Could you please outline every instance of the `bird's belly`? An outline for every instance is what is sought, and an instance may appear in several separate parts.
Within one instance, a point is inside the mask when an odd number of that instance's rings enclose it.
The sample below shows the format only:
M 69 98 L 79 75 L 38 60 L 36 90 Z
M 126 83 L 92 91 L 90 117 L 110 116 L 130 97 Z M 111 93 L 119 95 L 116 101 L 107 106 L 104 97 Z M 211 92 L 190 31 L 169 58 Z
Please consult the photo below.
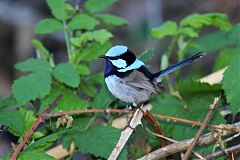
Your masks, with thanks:
M 137 89 L 132 87 L 125 84 L 122 79 L 114 75 L 112 75 L 105 78 L 105 81 L 110 92 L 116 97 L 121 100 L 126 102 L 135 104 L 135 105 L 146 101 L 149 100 L 149 99 L 151 95 L 151 91 L 145 90 L 144 89 L 140 90 Z

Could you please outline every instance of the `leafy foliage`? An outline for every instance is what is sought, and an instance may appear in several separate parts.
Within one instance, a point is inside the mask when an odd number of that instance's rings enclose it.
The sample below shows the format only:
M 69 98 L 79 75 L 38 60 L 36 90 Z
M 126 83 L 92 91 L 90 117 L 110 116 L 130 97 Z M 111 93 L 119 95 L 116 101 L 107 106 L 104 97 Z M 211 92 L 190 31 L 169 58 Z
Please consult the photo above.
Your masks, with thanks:
M 239 82 L 240 76 L 240 54 L 236 55 L 230 64 L 230 65 L 226 71 L 225 70 L 223 81 L 223 88 L 225 92 L 227 99 L 231 106 L 233 111 L 235 112 L 239 109 L 239 105 L 240 103 L 239 99 L 237 95 L 239 95 L 240 93 L 240 86 Z
M 127 24 L 127 21 L 120 17 L 114 15 L 108 14 L 98 14 L 97 17 L 101 19 L 104 23 L 111 25 L 120 26 Z
M 17 101 L 19 105 L 23 105 L 30 101 L 31 100 L 35 100 L 40 97 L 41 98 L 42 98 L 48 94 L 50 94 L 49 93 L 51 89 L 51 77 L 50 73 L 46 72 L 37 72 L 35 73 L 31 73 L 30 75 L 23 77 L 22 77 L 15 81 L 12 87 L 13 87 L 13 94 Z
M 74 134 L 70 136 L 73 137 L 74 137 L 76 146 L 80 148 L 80 150 L 84 153 L 90 153 L 96 156 L 97 157 L 103 157 L 107 159 L 109 156 L 112 150 L 116 144 L 121 131 L 115 128 L 113 128 L 109 126 L 103 127 L 105 126 L 94 126 L 90 128 L 86 131 L 84 132 L 72 133 Z M 125 148 L 121 153 L 118 159 L 122 160 L 127 159 L 127 153 Z
M 115 108 L 121 105 L 109 92 L 104 82 L 103 73 L 92 73 L 91 62 L 104 53 L 113 45 L 109 40 L 114 36 L 111 32 L 112 27 L 122 26 L 128 23 L 125 19 L 108 13 L 104 13 L 104 10 L 113 5 L 117 0 L 88 0 L 84 2 L 84 10 L 76 11 L 72 5 L 64 0 L 45 0 L 53 16 L 42 20 L 35 26 L 35 32 L 40 35 L 51 34 L 60 31 L 64 36 L 66 44 L 68 61 L 55 63 L 52 53 L 45 47 L 41 41 L 34 39 L 32 43 L 37 53 L 37 59 L 31 58 L 15 65 L 16 69 L 27 73 L 13 82 L 11 96 L 7 98 L 0 97 L 0 123 L 5 126 L 15 135 L 19 136 L 19 143 L 37 118 L 34 112 L 42 113 L 45 108 L 59 95 L 64 95 L 59 103 L 53 108 L 52 112 L 75 110 L 92 108 L 97 109 Z M 179 62 L 190 53 L 201 50 L 210 52 L 215 51 L 220 51 L 213 68 L 214 71 L 228 66 L 221 84 L 210 85 L 206 83 L 201 83 L 195 80 L 184 80 L 194 76 L 188 73 L 180 74 L 180 70 L 174 74 L 175 79 L 167 78 L 166 92 L 154 97 L 150 101 L 153 107 L 151 112 L 189 119 L 202 121 L 214 97 L 219 96 L 223 91 L 234 113 L 239 109 L 238 97 L 240 89 L 239 83 L 240 77 L 239 34 L 240 36 L 239 24 L 232 26 L 224 13 L 206 13 L 204 14 L 193 14 L 186 17 L 179 22 L 167 21 L 162 25 L 152 29 L 150 33 L 153 38 L 163 41 L 166 36 L 171 41 L 161 56 L 161 69 L 165 69 L 176 56 Z M 54 118 L 36 131 L 29 140 L 29 144 L 21 153 L 18 159 L 54 159 L 45 153 L 45 150 L 57 141 L 67 147 L 72 141 L 76 147 L 76 151 L 107 159 L 119 138 L 121 131 L 111 126 L 112 120 L 120 115 L 81 114 L 73 117 L 73 124 L 71 130 L 61 126 L 56 129 Z M 159 139 L 150 137 L 143 128 L 142 133 L 131 138 L 135 139 L 129 141 L 129 145 L 124 147 L 119 159 L 128 159 L 127 154 L 135 159 L 145 151 L 142 144 L 136 147 L 138 141 L 143 140 L 148 149 L 158 147 Z M 174 139 L 180 140 L 194 136 L 198 128 L 178 122 L 171 122 L 160 120 L 163 131 Z M 146 63 L 154 57 L 154 48 L 148 48 L 137 57 Z M 223 119 L 217 111 L 212 118 L 211 124 L 217 124 L 224 123 Z M 209 26 L 219 29 L 216 33 L 202 34 L 201 30 Z M 202 76 L 201 67 L 198 67 L 200 76 Z M 219 105 L 226 105 L 223 100 Z M 9 109 L 15 105 L 17 109 Z
M 80 81 L 80 77 L 77 71 L 75 70 L 76 66 L 72 64 L 68 63 L 61 63 L 60 65 L 59 63 L 53 71 L 53 75 L 56 79 L 65 84 L 71 87 L 76 87 L 78 86 Z
M 14 134 L 18 135 L 22 135 L 24 131 L 24 124 L 23 117 L 18 111 L 14 110 L 0 110 L 0 124 L 4 125 L 10 128 L 10 129 Z
M 171 21 L 166 21 L 168 22 L 165 22 L 162 26 L 157 28 L 153 28 L 151 31 L 151 36 L 154 38 L 158 38 L 160 39 L 166 36 L 171 36 L 169 35 L 174 36 L 172 35 L 176 34 L 177 30 L 177 25 L 176 23 Z
M 68 23 L 68 28 L 73 30 L 76 29 L 84 29 L 91 30 L 95 28 L 99 23 L 99 21 L 92 17 L 88 15 L 84 14 L 80 14 L 76 16 Z
M 44 19 L 40 21 L 37 25 L 35 29 L 35 32 L 38 34 L 48 34 L 53 33 L 59 31 L 63 28 L 63 26 L 60 21 L 59 21 L 55 19 Z

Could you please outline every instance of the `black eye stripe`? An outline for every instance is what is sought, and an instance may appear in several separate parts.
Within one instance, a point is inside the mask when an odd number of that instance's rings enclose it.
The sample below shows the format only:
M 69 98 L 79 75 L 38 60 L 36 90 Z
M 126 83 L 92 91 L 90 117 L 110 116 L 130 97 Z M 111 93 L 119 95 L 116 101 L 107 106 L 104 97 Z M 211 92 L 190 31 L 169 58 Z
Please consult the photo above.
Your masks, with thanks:
M 136 58 L 136 57 L 132 51 L 131 50 L 127 50 L 125 53 L 119 56 L 111 57 L 107 57 L 111 60 L 116 60 L 121 59 L 126 61 L 127 65 L 128 66 L 129 66 L 133 63 L 135 62 Z

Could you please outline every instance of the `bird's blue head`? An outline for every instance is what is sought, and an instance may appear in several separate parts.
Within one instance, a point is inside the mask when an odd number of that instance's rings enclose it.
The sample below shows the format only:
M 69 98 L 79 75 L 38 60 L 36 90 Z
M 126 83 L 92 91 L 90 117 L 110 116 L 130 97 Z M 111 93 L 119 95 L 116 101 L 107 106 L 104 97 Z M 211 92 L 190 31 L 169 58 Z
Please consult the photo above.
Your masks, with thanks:
M 101 58 L 105 58 L 106 62 L 105 72 L 104 73 L 105 77 L 106 77 L 115 73 L 116 72 L 120 73 L 123 72 L 123 73 L 128 71 L 140 68 L 144 63 L 136 58 L 135 54 L 125 46 L 120 45 L 116 45 L 108 50 L 108 52 Z

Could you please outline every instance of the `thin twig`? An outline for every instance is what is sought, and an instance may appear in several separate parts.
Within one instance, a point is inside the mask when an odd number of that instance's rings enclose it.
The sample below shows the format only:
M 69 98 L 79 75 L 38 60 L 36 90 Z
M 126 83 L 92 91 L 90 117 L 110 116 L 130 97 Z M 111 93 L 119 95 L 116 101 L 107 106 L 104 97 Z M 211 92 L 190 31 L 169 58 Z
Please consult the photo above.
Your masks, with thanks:
M 143 116 L 142 110 L 140 108 L 136 108 L 138 109 L 134 112 L 133 113 L 132 117 L 129 123 L 130 127 L 127 126 L 121 133 L 121 135 L 117 143 L 108 159 L 109 160 L 116 160 L 126 143 L 133 132 L 133 129 L 135 129 L 137 125 L 141 124 L 141 119 Z
M 171 143 L 176 143 L 179 142 L 175 140 L 168 137 L 166 137 L 164 136 L 153 132 L 147 128 L 145 129 L 151 134 L 160 138 L 165 139 L 168 141 L 173 142 Z M 205 159 L 203 156 L 198 153 L 194 151 L 192 151 L 193 154 L 200 159 Z
M 48 114 L 49 114 L 49 113 L 52 109 L 59 101 L 62 97 L 62 95 L 58 95 L 60 96 L 57 96 L 53 102 L 45 109 L 43 113 L 39 115 L 38 119 L 33 123 L 30 129 L 26 132 L 25 137 L 24 137 L 22 142 L 18 145 L 11 158 L 12 160 L 16 160 L 17 158 L 17 157 L 25 145 L 28 141 L 28 140 L 34 132 L 37 127 L 38 127 L 40 123 L 44 122 L 45 118 L 44 120 L 43 115 Z
M 225 153 L 229 153 L 234 152 L 232 151 L 239 150 L 240 148 L 240 144 L 236 145 L 232 147 L 230 147 L 226 149 L 225 148 L 225 152 L 224 154 L 224 151 L 214 152 L 216 153 L 211 154 L 206 157 L 207 160 L 219 157 L 225 154 Z
M 178 143 L 174 143 L 162 148 L 160 148 L 138 159 L 141 160 L 151 160 L 160 159 L 176 153 L 179 152 L 186 150 L 189 147 L 193 140 L 193 138 L 191 139 L 189 139 L 177 142 Z M 203 145 L 208 144 L 214 141 L 215 139 L 215 138 L 212 132 L 210 132 L 200 137 L 198 143 L 196 144 L 200 146 Z M 240 122 L 236 123 L 229 125 L 229 127 L 233 129 L 237 129 L 240 128 Z M 225 132 L 224 131 L 223 136 L 227 136 L 232 134 L 232 132 Z
M 170 138 L 157 133 L 151 131 L 150 129 L 146 128 L 147 131 L 151 134 L 155 136 L 166 140 L 173 143 L 179 142 L 175 140 Z
M 213 104 L 211 105 L 210 106 L 209 110 L 201 126 L 195 136 L 193 141 L 187 150 L 183 158 L 183 160 L 188 160 L 189 157 L 192 152 L 193 149 L 196 145 L 202 133 L 206 127 L 210 120 L 215 110 L 220 99 L 220 97 L 216 97 L 218 98 L 215 98 Z
M 127 113 L 129 114 L 133 112 L 127 109 L 90 109 L 85 109 L 83 110 L 74 110 L 61 112 L 57 112 L 49 114 L 45 114 L 43 115 L 44 119 L 49 119 L 55 117 L 57 117 L 65 115 L 76 115 L 86 113 L 117 113 L 121 114 L 123 113 Z M 164 120 L 171 120 L 175 122 L 177 121 L 179 122 L 183 122 L 189 124 L 193 126 L 200 126 L 203 124 L 199 121 L 194 121 L 182 118 L 170 116 L 158 114 L 153 114 L 153 116 Z M 240 132 L 240 129 L 238 128 L 233 128 L 228 125 L 224 125 L 226 124 L 222 125 L 208 125 L 207 127 L 210 129 L 225 131 L 236 132 Z

